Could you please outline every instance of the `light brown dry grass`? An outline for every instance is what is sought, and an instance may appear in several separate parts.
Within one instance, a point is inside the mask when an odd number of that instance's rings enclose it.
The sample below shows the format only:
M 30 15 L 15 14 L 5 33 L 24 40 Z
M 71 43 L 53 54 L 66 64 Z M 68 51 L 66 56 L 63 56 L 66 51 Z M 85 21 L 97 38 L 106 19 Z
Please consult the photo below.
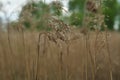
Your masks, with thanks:
M 65 40 L 60 37 L 55 38 L 57 34 L 53 34 L 45 32 L 21 32 L 11 31 L 9 34 L 9 41 L 8 38 L 8 34 L 3 32 L 1 32 L 0 37 L 0 80 L 110 80 L 111 75 L 113 80 L 119 80 L 120 78 L 120 38 L 119 33 L 111 32 L 110 31 L 108 35 L 107 33 L 107 43 L 106 41 L 106 37 L 105 32 L 101 32 L 98 34 L 94 33 L 96 32 L 90 32 L 89 34 L 89 38 L 88 36 L 83 34 L 76 30 L 74 30 L 74 33 L 68 33 L 66 36 L 72 39 Z M 112 75 L 109 73 L 112 72 Z M 109 52 L 108 50 L 109 47 Z

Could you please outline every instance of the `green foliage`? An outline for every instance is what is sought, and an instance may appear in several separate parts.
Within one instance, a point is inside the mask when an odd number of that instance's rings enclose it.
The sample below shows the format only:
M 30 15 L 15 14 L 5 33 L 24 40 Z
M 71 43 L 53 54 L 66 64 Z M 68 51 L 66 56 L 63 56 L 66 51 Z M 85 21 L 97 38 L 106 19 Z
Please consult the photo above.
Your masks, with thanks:
M 72 13 L 72 15 L 70 17 L 70 23 L 71 25 L 75 25 L 78 26 L 82 24 L 83 16 L 83 14 L 78 12 L 76 12 Z
M 20 20 L 22 20 L 22 22 L 25 27 L 30 29 L 30 28 L 34 29 L 32 27 L 36 28 L 38 30 L 44 30 L 42 29 L 51 30 L 46 28 L 48 25 L 47 24 L 49 23 L 47 23 L 49 20 L 49 15 L 61 16 L 62 14 L 62 6 L 63 6 L 61 2 L 59 1 L 53 1 L 49 4 L 47 4 L 41 1 L 38 2 L 36 3 L 37 2 L 30 3 L 23 7 L 22 13 L 20 15 Z
M 51 14 L 59 16 L 63 15 L 62 14 L 62 6 L 63 6 L 61 2 L 59 1 L 52 1 L 50 5 L 50 8 Z
M 83 12 L 84 8 L 84 6 L 85 0 L 70 0 L 69 3 L 69 9 L 70 11 L 74 11 Z
M 70 23 L 73 25 L 77 25 L 75 26 L 81 25 L 82 20 L 84 15 L 84 6 L 85 0 L 70 0 L 69 5 L 69 9 L 72 13 L 73 12 L 70 17 Z M 110 30 L 113 30 L 114 22 L 115 18 L 117 14 L 117 11 L 120 11 L 120 10 L 116 9 L 118 8 L 117 5 L 117 0 L 105 0 L 105 2 L 104 0 L 102 4 L 104 5 L 102 10 L 104 15 L 105 15 L 105 22 Z
M 25 21 L 24 20 L 23 24 L 25 27 L 26 28 L 30 28 L 31 26 L 31 24 L 29 22 Z
M 35 2 L 27 4 L 27 5 L 23 7 L 23 11 L 22 11 L 24 14 L 24 11 L 29 11 L 29 12 L 33 14 L 31 15 L 37 16 L 35 15 L 39 16 L 37 15 L 43 15 L 46 11 L 46 13 L 49 12 L 48 5 L 44 3 L 41 1 L 37 3 L 35 3 Z
M 73 25 L 77 26 L 81 26 L 83 18 L 84 12 L 84 8 L 85 0 L 70 0 L 69 3 L 69 9 L 72 13 L 70 17 L 70 24 Z
M 49 30 L 51 29 L 45 28 L 48 26 L 48 22 L 47 24 L 48 20 L 49 22 L 48 15 L 54 16 L 53 15 L 63 19 L 63 21 L 69 23 L 70 25 L 74 25 L 78 27 L 79 25 L 79 28 L 82 24 L 84 16 L 85 2 L 87 0 L 70 0 L 69 3 L 69 10 L 71 15 L 66 17 L 67 16 L 63 16 L 62 11 L 63 7 L 62 9 L 63 4 L 59 1 L 53 1 L 49 4 L 47 4 L 41 1 L 37 2 L 30 3 L 25 6 L 24 7 L 21 14 L 20 15 L 20 20 L 23 24 L 25 27 L 31 29 L 29 28 L 33 27 L 39 30 L 47 29 Z M 114 21 L 116 16 L 119 15 L 120 15 L 120 4 L 117 3 L 117 0 L 107 0 L 102 3 L 103 4 L 102 11 L 105 16 L 105 20 L 104 20 L 110 30 L 113 30 Z
M 119 24 L 119 32 L 120 30 L 120 3 L 118 3 L 117 8 L 117 12 Z
M 117 0 L 106 0 L 104 3 L 104 7 L 103 12 L 105 16 L 105 22 L 110 30 L 113 30 L 114 21 L 116 16 L 117 16 Z
M 25 27 L 26 28 L 31 29 L 29 28 L 35 27 L 33 28 L 37 27 L 39 30 L 38 26 L 39 27 L 41 27 L 41 28 L 40 29 L 44 29 L 42 28 L 43 27 L 45 26 L 41 24 L 43 24 L 42 20 L 43 22 L 43 18 L 45 14 L 49 14 L 49 9 L 48 5 L 40 1 L 41 2 L 35 3 L 35 2 L 27 4 L 27 5 L 23 7 L 22 13 L 20 15 L 20 20 L 19 18 L 20 22 L 22 19 L 22 23 Z

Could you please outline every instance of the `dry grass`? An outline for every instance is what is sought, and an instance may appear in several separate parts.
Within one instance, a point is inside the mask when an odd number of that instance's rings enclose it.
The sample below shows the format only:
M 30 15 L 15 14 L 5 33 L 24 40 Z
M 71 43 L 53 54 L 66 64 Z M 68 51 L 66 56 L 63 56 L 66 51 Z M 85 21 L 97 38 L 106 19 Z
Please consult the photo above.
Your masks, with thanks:
M 8 38 L 8 34 L 3 32 L 1 32 L 0 37 L 0 80 L 110 80 L 112 75 L 112 80 L 119 80 L 120 78 L 120 48 L 120 38 L 119 33 L 111 32 L 110 31 L 107 35 L 108 40 L 106 42 L 106 37 L 105 32 L 101 32 L 98 34 L 94 33 L 96 32 L 91 32 L 89 33 L 89 37 L 86 35 L 81 34 L 83 33 L 79 33 L 79 31 L 75 30 L 74 33 L 67 33 L 66 37 L 69 37 L 69 39 L 65 40 L 60 37 L 57 36 L 57 34 L 53 34 L 54 32 L 26 32 L 21 32 L 11 31 L 9 34 L 9 41 Z
M 104 16 L 101 11 L 101 4 L 96 8 L 91 7 L 88 7 L 94 5 L 90 1 L 90 5 L 85 4 L 84 18 L 82 23 L 83 29 L 81 30 L 77 30 L 70 27 L 62 21 L 49 14 L 44 14 L 44 16 L 42 16 L 45 21 L 45 26 L 50 27 L 52 30 L 48 32 L 46 31 L 36 32 L 32 27 L 31 31 L 27 31 L 23 26 L 21 21 L 16 25 L 15 26 L 16 30 L 9 28 L 13 28 L 8 25 L 9 29 L 5 32 L 0 31 L 0 80 L 120 80 L 120 38 L 119 33 L 114 32 L 110 32 L 106 30 L 106 27 L 104 20 Z M 94 29 L 96 31 L 90 31 L 90 27 Z M 105 29 L 105 31 L 101 32 L 100 30 L 101 28 Z M 29 19 L 31 24 L 34 20 Z M 36 26 L 36 24 L 32 24 L 31 26 Z M 86 10 L 87 7 L 91 9 Z M 25 14 L 25 18 L 26 16 L 28 14 Z M 99 1 L 101 2 L 101 0 L 97 0 Z

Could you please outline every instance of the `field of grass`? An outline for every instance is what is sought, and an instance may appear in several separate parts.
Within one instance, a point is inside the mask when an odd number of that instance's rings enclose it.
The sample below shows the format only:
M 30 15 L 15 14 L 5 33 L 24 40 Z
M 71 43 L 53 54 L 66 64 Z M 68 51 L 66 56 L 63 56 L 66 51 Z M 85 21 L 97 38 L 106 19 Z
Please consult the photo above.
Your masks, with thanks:
M 4 32 L 0 32 L 0 80 L 120 80 L 120 34 L 115 32 L 108 32 L 107 34 L 104 32 L 94 33 L 96 32 L 90 32 L 89 35 L 85 35 L 76 30 L 75 29 L 72 33 L 68 33 L 64 36 L 60 35 L 63 33 L 58 34 L 54 32 L 40 32 L 28 31 L 22 32 L 12 31 L 8 33 Z

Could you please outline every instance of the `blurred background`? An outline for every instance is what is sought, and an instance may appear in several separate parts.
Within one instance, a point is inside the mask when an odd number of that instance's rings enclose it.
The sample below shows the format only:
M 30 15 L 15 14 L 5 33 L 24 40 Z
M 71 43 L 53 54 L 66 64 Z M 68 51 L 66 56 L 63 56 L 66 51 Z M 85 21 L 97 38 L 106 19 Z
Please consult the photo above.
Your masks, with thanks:
M 51 15 L 58 18 L 62 21 L 69 25 L 78 27 L 79 28 L 81 27 L 84 15 L 84 9 L 85 0 L 18 0 L 0 0 L 0 24 L 1 28 L 6 29 L 8 26 L 9 23 L 9 26 L 14 27 L 19 24 L 21 24 L 27 29 L 31 29 L 33 27 L 37 29 L 37 30 L 41 30 L 45 28 L 47 19 L 46 20 L 46 16 Z M 112 30 L 120 31 L 120 0 L 103 0 L 102 3 L 103 4 L 102 11 L 105 16 L 105 18 L 104 20 L 109 29 Z

